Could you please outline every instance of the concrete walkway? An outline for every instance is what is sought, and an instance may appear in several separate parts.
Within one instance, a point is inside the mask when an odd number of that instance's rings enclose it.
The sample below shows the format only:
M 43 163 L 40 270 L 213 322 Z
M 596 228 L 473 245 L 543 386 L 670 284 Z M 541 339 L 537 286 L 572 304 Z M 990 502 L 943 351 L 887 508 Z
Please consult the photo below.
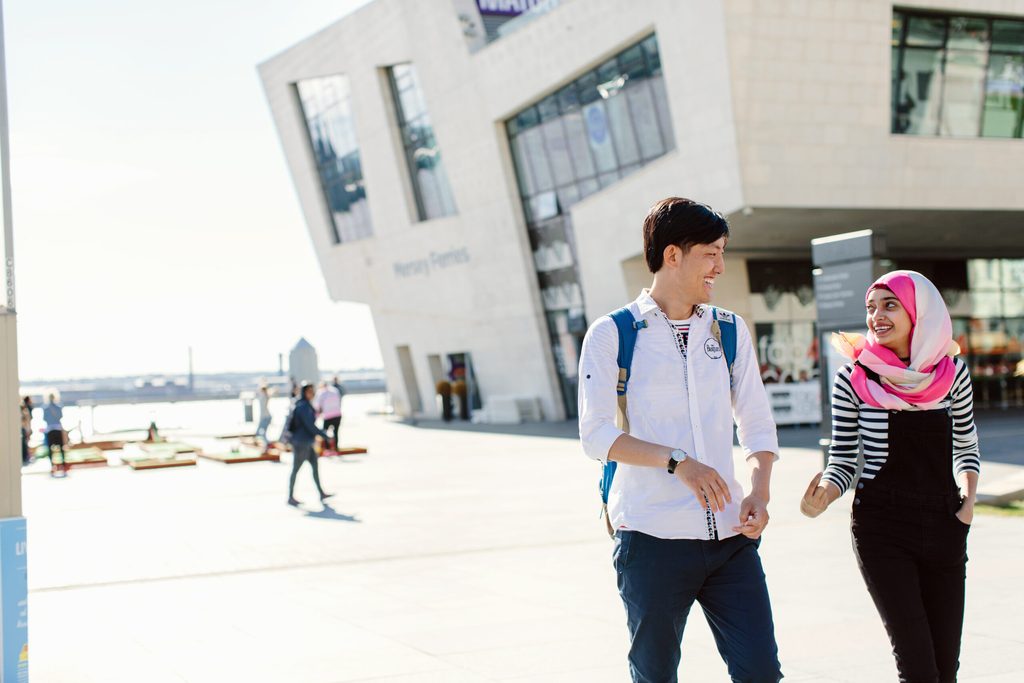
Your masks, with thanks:
M 34 475 L 24 478 L 25 509 L 29 519 L 31 679 L 49 682 L 332 682 L 626 681 L 627 636 L 610 560 L 611 547 L 596 513 L 597 466 L 583 457 L 576 441 L 554 433 L 536 435 L 414 427 L 371 417 L 346 422 L 343 440 L 370 446 L 370 455 L 321 461 L 324 486 L 338 494 L 327 509 L 314 502 L 295 510 L 285 505 L 288 464 L 224 465 L 202 461 L 196 468 L 143 472 L 119 468 L 77 471 L 62 481 Z M 848 535 L 848 498 L 817 520 L 805 520 L 797 511 L 797 499 L 821 461 L 816 449 L 789 447 L 775 470 L 770 527 L 762 546 L 786 680 L 874 682 L 896 680 L 886 637 L 855 567 Z M 1019 579 L 1024 560 L 1024 518 L 978 517 L 971 533 L 967 612 L 961 682 L 1018 683 L 1024 679 L 1024 596 Z M 693 610 L 684 641 L 682 680 L 728 681 L 701 613 Z M 298 498 L 315 501 L 308 470 L 301 472 Z

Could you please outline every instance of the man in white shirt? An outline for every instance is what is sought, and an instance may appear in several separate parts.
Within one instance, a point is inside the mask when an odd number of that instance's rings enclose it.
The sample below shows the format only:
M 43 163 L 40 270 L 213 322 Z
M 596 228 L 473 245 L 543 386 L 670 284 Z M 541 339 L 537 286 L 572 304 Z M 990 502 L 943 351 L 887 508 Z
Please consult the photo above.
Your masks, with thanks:
M 708 303 L 717 278 L 724 272 L 724 251 L 728 238 L 728 222 L 711 208 L 688 199 L 669 198 L 654 204 L 644 221 L 644 255 L 655 280 L 629 307 L 638 326 L 626 396 L 628 433 L 616 425 L 619 333 L 612 318 L 602 316 L 588 331 L 581 351 L 579 400 L 580 434 L 585 454 L 596 460 L 617 463 L 608 498 L 609 523 L 616 533 L 613 559 L 631 638 L 630 669 L 635 683 L 676 682 L 685 620 L 695 599 L 702 607 L 733 681 L 777 683 L 781 679 L 770 604 L 757 548 L 768 520 L 769 482 L 779 443 L 748 327 L 739 317 L 720 309 L 716 323 Z M 732 442 L 733 420 L 751 472 L 751 492 L 745 497 L 733 469 Z M 728 368 L 720 337 L 712 326 L 735 321 L 736 347 L 733 368 Z

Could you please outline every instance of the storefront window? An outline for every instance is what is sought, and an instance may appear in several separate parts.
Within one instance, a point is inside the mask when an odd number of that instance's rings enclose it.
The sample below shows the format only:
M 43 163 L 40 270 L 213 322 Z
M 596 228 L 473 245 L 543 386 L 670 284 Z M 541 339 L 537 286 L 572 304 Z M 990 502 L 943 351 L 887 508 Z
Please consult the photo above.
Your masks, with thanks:
M 656 38 L 653 34 L 509 119 L 506 124 L 544 306 L 548 314 L 548 329 L 562 385 L 565 407 L 570 417 L 576 414 L 576 362 L 586 328 L 569 207 L 673 149 L 674 143 Z
M 762 379 L 765 384 L 776 423 L 782 425 L 820 422 L 821 416 L 819 375 L 820 371 L 819 351 L 816 330 L 816 310 L 813 291 L 812 264 L 808 261 L 747 261 L 747 269 L 751 295 L 751 313 L 755 323 L 755 343 Z
M 913 10 L 895 10 L 893 17 L 892 50 L 892 133 L 902 134 L 977 137 L 1021 137 L 1024 118 L 1024 21 L 936 13 Z

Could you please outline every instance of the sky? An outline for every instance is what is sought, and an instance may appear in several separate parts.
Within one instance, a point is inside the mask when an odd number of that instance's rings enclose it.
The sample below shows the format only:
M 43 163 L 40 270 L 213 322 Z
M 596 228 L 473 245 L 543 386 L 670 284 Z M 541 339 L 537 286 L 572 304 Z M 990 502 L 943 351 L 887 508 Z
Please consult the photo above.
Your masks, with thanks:
M 189 346 L 193 347 L 195 372 L 276 370 L 278 353 L 286 354 L 301 336 L 317 348 L 322 369 L 339 369 L 382 366 L 368 306 L 330 301 L 256 71 L 256 65 L 353 11 L 368 0 L 213 0 L 154 3 L 135 0 L 9 0 L 3 3 L 8 85 L 20 377 L 25 380 L 186 372 Z

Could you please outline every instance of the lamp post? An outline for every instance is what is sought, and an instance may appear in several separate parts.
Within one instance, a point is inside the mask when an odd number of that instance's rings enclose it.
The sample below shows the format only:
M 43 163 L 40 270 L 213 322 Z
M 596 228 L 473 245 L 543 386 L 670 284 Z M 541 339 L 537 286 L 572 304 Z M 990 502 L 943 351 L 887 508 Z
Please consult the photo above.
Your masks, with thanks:
M 13 227 L 11 205 L 10 156 L 4 35 L 2 0 L 0 0 L 0 191 L 2 199 L 3 234 L 0 255 L 3 259 L 0 298 L 0 680 L 21 683 L 28 682 L 27 603 L 27 562 L 26 523 L 21 514 L 21 433 L 19 385 L 17 361 L 16 309 L 14 279 Z

